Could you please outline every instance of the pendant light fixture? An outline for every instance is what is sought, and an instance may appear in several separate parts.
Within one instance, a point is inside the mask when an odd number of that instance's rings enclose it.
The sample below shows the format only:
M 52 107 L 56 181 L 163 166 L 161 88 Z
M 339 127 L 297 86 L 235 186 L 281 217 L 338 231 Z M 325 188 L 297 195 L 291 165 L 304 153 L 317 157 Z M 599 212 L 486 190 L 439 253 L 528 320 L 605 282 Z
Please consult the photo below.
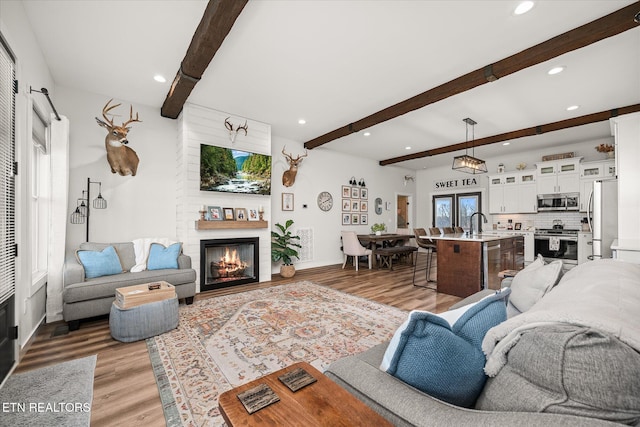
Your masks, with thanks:
M 466 123 L 466 132 L 465 155 L 454 157 L 453 162 L 452 169 L 467 173 L 474 174 L 486 173 L 487 169 L 485 161 L 474 157 L 474 126 L 478 123 L 470 118 L 466 118 L 462 120 Z M 469 141 L 469 125 L 471 125 L 472 131 L 472 157 L 467 154 L 468 150 L 467 146 Z

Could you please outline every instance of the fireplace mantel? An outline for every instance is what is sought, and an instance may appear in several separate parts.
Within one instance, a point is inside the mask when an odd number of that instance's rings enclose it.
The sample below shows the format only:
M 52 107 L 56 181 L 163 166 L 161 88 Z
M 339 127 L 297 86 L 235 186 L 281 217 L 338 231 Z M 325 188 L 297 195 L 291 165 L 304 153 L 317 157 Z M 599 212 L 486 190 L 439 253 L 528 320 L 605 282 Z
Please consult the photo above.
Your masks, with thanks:
M 228 221 L 230 220 L 222 221 L 207 221 L 199 220 L 195 222 L 195 228 L 198 230 L 227 229 L 247 229 L 268 228 L 268 221 Z

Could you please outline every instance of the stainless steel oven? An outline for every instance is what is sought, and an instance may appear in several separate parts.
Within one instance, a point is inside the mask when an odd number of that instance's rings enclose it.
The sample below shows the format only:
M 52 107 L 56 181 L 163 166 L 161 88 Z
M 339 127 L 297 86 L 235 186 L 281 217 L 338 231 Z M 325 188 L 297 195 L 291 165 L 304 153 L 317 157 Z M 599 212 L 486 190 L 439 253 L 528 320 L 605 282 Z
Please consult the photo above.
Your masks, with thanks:
M 561 229 L 556 228 L 552 229 L 541 229 L 536 231 L 534 235 L 535 247 L 535 253 L 543 256 L 546 261 L 561 260 L 565 270 L 572 268 L 578 264 L 578 230 Z

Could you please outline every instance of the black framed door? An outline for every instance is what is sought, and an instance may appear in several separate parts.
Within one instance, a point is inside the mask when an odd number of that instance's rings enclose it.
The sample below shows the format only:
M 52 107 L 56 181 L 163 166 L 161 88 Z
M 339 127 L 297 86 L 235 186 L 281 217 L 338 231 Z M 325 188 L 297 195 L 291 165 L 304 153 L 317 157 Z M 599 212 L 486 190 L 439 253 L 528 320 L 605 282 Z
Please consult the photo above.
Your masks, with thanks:
M 471 224 L 470 219 L 472 214 L 476 212 L 481 212 L 481 192 L 470 192 L 468 193 L 440 194 L 432 196 L 432 226 L 441 228 L 458 226 L 468 231 Z M 474 229 L 477 229 L 479 218 L 474 218 Z

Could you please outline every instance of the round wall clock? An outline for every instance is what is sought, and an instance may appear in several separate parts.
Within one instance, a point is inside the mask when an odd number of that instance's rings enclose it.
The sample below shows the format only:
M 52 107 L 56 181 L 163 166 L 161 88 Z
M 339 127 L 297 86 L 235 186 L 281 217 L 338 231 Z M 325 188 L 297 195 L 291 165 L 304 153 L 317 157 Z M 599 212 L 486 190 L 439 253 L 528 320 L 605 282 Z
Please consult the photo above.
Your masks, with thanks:
M 317 201 L 318 207 L 323 211 L 330 211 L 333 205 L 333 199 L 332 195 L 328 192 L 324 191 L 318 194 Z

